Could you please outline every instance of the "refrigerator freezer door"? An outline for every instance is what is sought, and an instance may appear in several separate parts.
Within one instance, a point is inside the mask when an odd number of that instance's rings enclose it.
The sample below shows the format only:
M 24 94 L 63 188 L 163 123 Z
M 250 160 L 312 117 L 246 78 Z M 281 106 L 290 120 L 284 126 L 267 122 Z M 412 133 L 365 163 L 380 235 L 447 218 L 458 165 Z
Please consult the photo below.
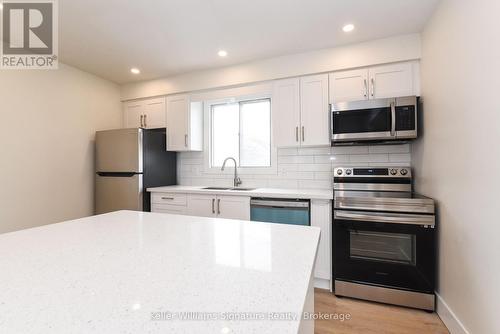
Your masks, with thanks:
M 100 131 L 96 132 L 96 172 L 134 172 L 139 173 L 143 172 L 143 163 L 142 140 L 143 136 L 142 129 L 121 129 L 117 130 Z
M 128 210 L 143 211 L 143 178 L 142 174 L 124 174 L 120 175 L 114 174 L 96 174 L 96 199 L 95 208 L 96 214 L 100 214 L 120 210 Z

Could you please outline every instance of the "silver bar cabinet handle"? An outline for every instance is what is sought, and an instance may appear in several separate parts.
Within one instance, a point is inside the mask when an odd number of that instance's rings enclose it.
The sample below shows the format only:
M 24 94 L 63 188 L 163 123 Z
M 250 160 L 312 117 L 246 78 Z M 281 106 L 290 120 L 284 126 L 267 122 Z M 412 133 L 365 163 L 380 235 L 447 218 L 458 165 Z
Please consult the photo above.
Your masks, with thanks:
M 143 119 L 144 115 L 140 115 L 140 127 L 144 127 L 143 123 Z
M 374 97 L 375 87 L 375 81 L 373 77 L 371 80 L 371 87 L 372 85 L 371 92 L 371 96 Z
M 147 125 L 147 115 L 144 115 L 144 126 L 146 129 Z
M 185 147 L 189 146 L 188 145 L 188 134 L 185 134 Z
M 368 95 L 368 88 L 367 79 L 364 79 L 364 97 L 367 97 Z
M 298 131 L 299 133 L 299 129 L 298 125 L 295 129 L 295 134 L 296 140 L 298 143 L 299 139 L 299 136 Z
M 212 199 L 212 213 L 215 214 L 215 199 Z
M 305 128 L 306 127 L 302 126 L 302 142 L 306 141 L 305 140 Z
M 220 201 L 222 200 L 218 199 L 217 202 L 217 213 L 219 216 L 221 212 L 220 209 Z

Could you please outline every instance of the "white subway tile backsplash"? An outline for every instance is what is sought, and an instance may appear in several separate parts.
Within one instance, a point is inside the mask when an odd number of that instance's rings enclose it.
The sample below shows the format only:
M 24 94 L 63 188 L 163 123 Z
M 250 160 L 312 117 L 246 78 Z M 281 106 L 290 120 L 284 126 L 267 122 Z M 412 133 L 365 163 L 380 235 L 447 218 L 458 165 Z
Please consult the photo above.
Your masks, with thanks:
M 277 150 L 277 168 L 275 173 L 263 174 L 242 174 L 241 178 L 245 187 L 294 188 L 300 188 L 327 189 L 332 188 L 333 168 L 340 166 L 344 167 L 365 166 L 411 166 L 411 154 L 410 143 L 401 145 L 377 145 L 329 147 L 281 148 Z M 232 186 L 232 173 L 222 173 L 218 174 L 204 172 L 204 152 L 183 152 L 178 154 L 178 183 L 183 185 L 204 186 Z
M 410 144 L 402 144 L 400 145 L 375 145 L 369 146 L 369 153 L 409 153 L 410 151 Z
M 341 154 L 365 154 L 369 153 L 369 147 L 367 146 L 335 146 L 333 147 L 332 148 L 332 152 L 334 155 Z
M 279 156 L 278 159 L 278 164 L 283 163 L 303 164 L 312 163 L 314 162 L 314 157 L 312 156 Z
M 411 157 L 410 153 L 404 153 L 400 154 L 391 154 L 390 157 L 390 161 L 393 162 L 407 162 L 407 163 L 411 162 Z
M 331 147 L 310 147 L 306 148 L 299 148 L 298 150 L 298 154 L 301 155 L 330 155 L 331 153 Z
M 324 172 L 331 171 L 331 168 L 332 170 L 331 164 L 300 164 L 299 167 L 299 171 L 321 172 Z
M 298 154 L 298 149 L 296 148 L 280 148 L 282 149 L 278 149 L 278 154 L 279 156 L 296 155 Z

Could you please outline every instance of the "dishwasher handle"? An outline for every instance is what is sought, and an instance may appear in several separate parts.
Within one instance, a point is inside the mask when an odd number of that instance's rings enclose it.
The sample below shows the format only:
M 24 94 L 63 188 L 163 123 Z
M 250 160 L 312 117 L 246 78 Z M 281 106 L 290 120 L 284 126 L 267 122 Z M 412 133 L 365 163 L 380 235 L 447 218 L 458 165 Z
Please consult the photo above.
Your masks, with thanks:
M 256 199 L 252 199 L 250 202 L 251 206 L 271 207 L 278 208 L 306 208 L 308 209 L 310 205 L 309 201 L 305 200 L 306 201 L 297 201 L 293 200 L 289 201 L 283 200 L 282 201 L 278 200 L 268 200 Z

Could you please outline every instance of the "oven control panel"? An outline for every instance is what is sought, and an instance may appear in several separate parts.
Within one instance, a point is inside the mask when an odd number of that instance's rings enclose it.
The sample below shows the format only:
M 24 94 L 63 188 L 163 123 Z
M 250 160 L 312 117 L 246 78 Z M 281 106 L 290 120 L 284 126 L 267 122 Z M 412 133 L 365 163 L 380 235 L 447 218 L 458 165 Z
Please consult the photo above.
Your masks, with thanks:
M 384 177 L 411 178 L 411 169 L 408 167 L 394 167 L 384 168 L 348 167 L 338 167 L 334 169 L 334 176 L 337 177 L 371 177 L 369 178 Z

